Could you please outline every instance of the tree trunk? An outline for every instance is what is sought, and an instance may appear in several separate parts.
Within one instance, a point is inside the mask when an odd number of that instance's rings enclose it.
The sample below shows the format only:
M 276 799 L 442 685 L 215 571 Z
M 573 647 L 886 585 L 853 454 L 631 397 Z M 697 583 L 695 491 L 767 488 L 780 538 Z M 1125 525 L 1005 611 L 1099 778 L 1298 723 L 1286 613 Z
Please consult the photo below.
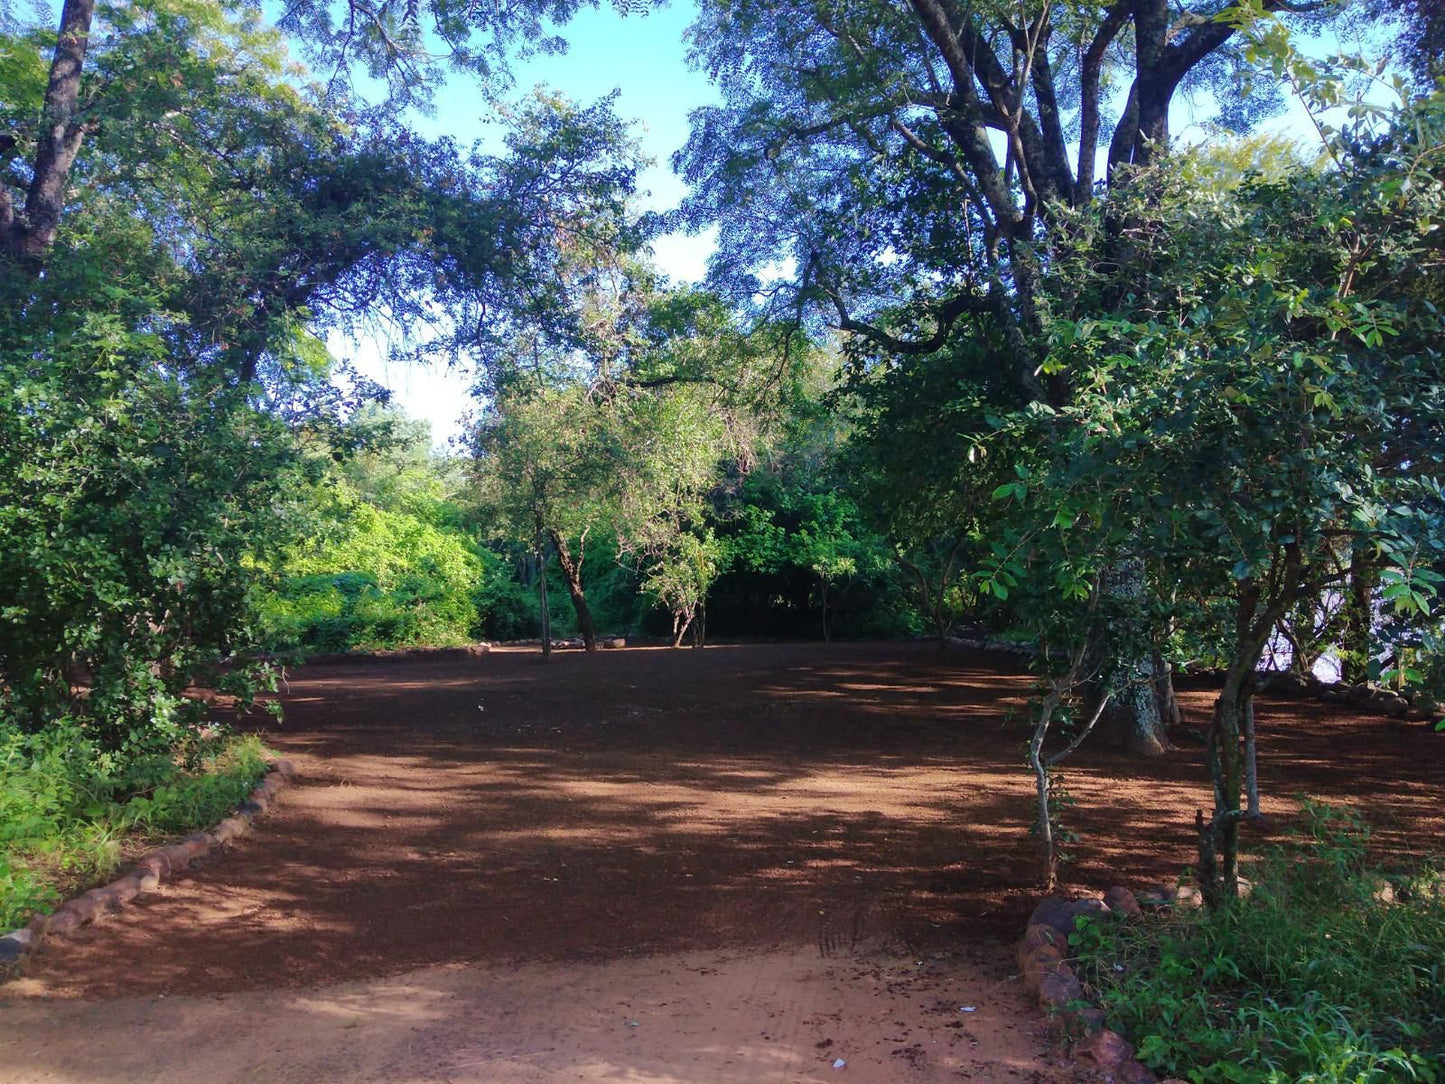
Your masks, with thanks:
M 62 9 L 58 36 L 44 99 L 32 174 L 23 213 L 17 214 L 8 193 L 0 189 L 0 247 L 37 273 L 54 240 L 65 203 L 65 196 L 72 165 L 82 142 L 84 126 L 79 119 L 79 92 L 96 0 L 65 0 Z
M 591 613 L 586 601 L 581 578 L 580 561 L 574 561 L 564 538 L 554 529 L 549 529 L 549 534 L 558 555 L 559 563 L 576 613 L 579 629 L 587 652 L 597 651 L 597 637 Z
M 1155 757 L 1163 755 L 1169 747 L 1157 689 L 1163 677 L 1156 665 L 1157 652 L 1149 651 L 1134 659 L 1119 659 L 1113 671 L 1118 675 L 1113 682 L 1112 696 L 1103 715 L 1102 723 L 1113 744 L 1136 756 Z M 1142 598 L 1145 590 L 1145 569 L 1143 560 L 1128 557 L 1106 573 L 1106 590 L 1116 597 L 1133 600 Z M 1092 702 L 1097 706 L 1105 690 L 1098 689 Z
M 820 591 L 822 615 L 822 636 L 825 643 L 830 642 L 828 620 L 828 583 L 826 577 L 820 576 Z
M 1340 656 L 1342 681 L 1349 684 L 1362 684 L 1370 680 L 1370 664 L 1372 655 L 1373 603 L 1374 592 L 1378 584 L 1379 571 L 1366 556 L 1357 549 L 1351 560 L 1347 598 L 1345 602 L 1344 627 Z
M 1212 911 L 1235 899 L 1238 891 L 1238 841 L 1243 777 L 1241 742 L 1249 695 L 1247 684 L 1251 675 L 1236 663 L 1231 669 L 1215 705 L 1209 737 L 1208 760 L 1214 787 L 1215 807 L 1213 818 L 1200 824 L 1200 888 L 1206 903 Z
M 1252 695 L 1246 701 L 1244 713 L 1244 766 L 1247 818 L 1258 819 L 1261 815 L 1257 768 L 1257 752 L 1254 699 Z
M 1156 676 L 1156 692 L 1161 720 L 1165 729 L 1182 725 L 1182 714 L 1172 679 L 1173 673 L 1172 665 L 1164 660 L 1157 650 L 1152 657 Z
M 681 611 L 673 614 L 673 637 L 672 648 L 680 648 L 691 624 L 691 616 Z
M 550 614 L 547 587 L 547 576 L 545 552 L 539 549 L 536 558 L 537 577 L 541 626 L 541 637 L 542 653 L 544 657 L 549 657 L 551 653 Z

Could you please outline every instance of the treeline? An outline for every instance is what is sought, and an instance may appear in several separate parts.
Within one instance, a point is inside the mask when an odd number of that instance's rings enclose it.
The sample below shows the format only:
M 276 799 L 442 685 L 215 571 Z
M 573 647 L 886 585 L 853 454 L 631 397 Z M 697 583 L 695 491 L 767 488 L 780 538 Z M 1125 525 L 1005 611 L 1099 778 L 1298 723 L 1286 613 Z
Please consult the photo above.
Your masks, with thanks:
M 422 137 L 405 120 L 439 79 L 438 48 L 497 100 L 510 50 L 535 46 L 575 5 L 355 7 L 357 33 L 338 36 L 328 6 L 294 5 L 283 30 L 329 78 L 315 83 L 250 7 L 180 0 L 107 5 L 65 0 L 57 27 L 0 21 L 0 738 L 13 764 L 70 763 L 71 794 L 135 795 L 205 755 L 206 686 L 245 704 L 272 684 L 285 652 L 554 634 L 777 637 L 943 635 L 964 620 L 1037 646 L 1040 689 L 1030 750 L 1043 840 L 1051 839 L 1058 764 L 1097 724 L 1145 755 L 1166 751 L 1177 667 L 1217 668 L 1224 684 L 1208 734 L 1215 807 L 1200 826 L 1200 875 L 1213 905 L 1234 897 L 1239 823 L 1249 814 L 1254 693 L 1262 660 L 1285 644 L 1296 668 L 1334 652 L 1351 680 L 1386 682 L 1428 703 L 1445 691 L 1437 597 L 1444 572 L 1445 99 L 1430 55 L 1431 13 L 1406 4 L 1408 76 L 1358 58 L 1310 59 L 1293 42 L 1361 9 L 1293 11 L 1241 0 L 1171 25 L 1162 4 L 1039 5 L 1023 27 L 1002 9 L 955 10 L 949 0 L 848 8 L 802 0 L 700 3 L 692 56 L 719 84 L 675 162 L 692 190 L 667 216 L 637 213 L 639 152 L 608 102 L 583 107 L 543 90 L 498 112 L 499 150 Z M 333 330 L 401 342 L 397 356 L 475 371 L 480 412 L 466 453 L 441 461 L 413 425 L 376 409 L 380 391 L 346 375 L 321 345 Z M 680 289 L 650 268 L 646 246 L 661 228 L 717 229 L 718 247 L 706 288 Z M 1170 146 L 1170 104 L 1190 91 L 1213 96 L 1215 140 L 1191 151 Z M 1280 105 L 1291 92 L 1318 136 L 1309 150 L 1244 134 Z M 388 85 L 380 107 L 348 89 L 356 63 Z

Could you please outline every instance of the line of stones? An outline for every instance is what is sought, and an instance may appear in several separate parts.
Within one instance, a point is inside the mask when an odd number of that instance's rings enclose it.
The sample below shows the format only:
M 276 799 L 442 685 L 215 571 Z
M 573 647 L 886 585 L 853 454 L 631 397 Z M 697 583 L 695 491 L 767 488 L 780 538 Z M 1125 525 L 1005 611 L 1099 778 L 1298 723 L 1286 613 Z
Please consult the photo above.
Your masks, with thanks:
M 268 772 L 233 813 L 209 831 L 193 833 L 176 842 L 148 852 L 131 869 L 116 880 L 71 899 L 48 915 L 37 915 L 27 926 L 0 936 L 0 968 L 16 964 L 22 957 L 38 948 L 45 938 L 66 934 L 101 921 L 141 895 L 156 890 L 163 879 L 175 875 L 212 851 L 249 831 L 253 820 L 271 810 L 283 785 L 295 774 L 292 764 L 283 758 L 268 763 Z
M 1015 954 L 1023 982 L 1065 1037 L 1072 1040 L 1071 1054 L 1075 1059 L 1098 1068 L 1117 1084 L 1159 1084 L 1158 1076 L 1135 1057 L 1136 1048 L 1117 1033 L 1106 1028 L 1103 1011 L 1086 1000 L 1082 983 L 1068 963 L 1068 938 L 1080 918 L 1113 915 L 1128 919 L 1143 913 L 1139 901 L 1128 888 L 1113 887 L 1100 899 L 1067 900 L 1047 896 L 1035 909 Z M 1162 1084 L 1186 1084 L 1175 1077 Z M 1180 905 L 1189 906 L 1192 901 L 1178 899 Z M 1150 903 L 1164 903 L 1162 898 Z

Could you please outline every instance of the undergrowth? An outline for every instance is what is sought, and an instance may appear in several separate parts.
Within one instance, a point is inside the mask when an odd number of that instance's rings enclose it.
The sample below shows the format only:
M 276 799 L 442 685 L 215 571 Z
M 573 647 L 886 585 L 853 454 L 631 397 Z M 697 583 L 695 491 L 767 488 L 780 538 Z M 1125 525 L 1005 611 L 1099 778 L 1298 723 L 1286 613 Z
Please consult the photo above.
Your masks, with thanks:
M 175 835 L 213 825 L 244 797 L 264 773 L 266 749 L 255 736 L 197 737 L 174 756 L 152 755 L 129 758 L 99 752 L 78 734 L 62 726 L 37 735 L 0 728 L 0 932 L 22 925 L 35 913 L 51 911 L 65 892 L 97 883 L 114 872 L 130 852 L 155 838 Z
M 1295 843 L 1262 854 L 1250 896 L 1219 912 L 1172 911 L 1129 922 L 1088 922 L 1073 936 L 1081 976 L 1113 1027 L 1137 1042 L 1140 1059 L 1164 1076 L 1178 1076 L 1198 1084 L 1378 1084 L 1411 1081 L 1445 1081 L 1445 903 L 1440 896 L 1442 882 L 1432 876 L 1382 878 L 1366 866 L 1367 828 L 1354 814 L 1306 802 L 1303 831 Z

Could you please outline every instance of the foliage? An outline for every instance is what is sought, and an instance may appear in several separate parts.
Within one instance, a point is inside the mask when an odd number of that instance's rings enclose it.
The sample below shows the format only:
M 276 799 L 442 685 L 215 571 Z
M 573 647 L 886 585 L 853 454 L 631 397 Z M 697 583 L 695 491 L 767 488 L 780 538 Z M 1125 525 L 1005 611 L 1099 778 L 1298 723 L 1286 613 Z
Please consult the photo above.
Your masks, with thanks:
M 0 930 L 22 925 L 34 912 L 47 910 L 59 900 L 61 886 L 73 890 L 110 875 L 121 859 L 123 845 L 211 826 L 242 800 L 265 771 L 265 750 L 257 738 L 222 735 L 192 740 L 178 755 L 121 758 L 100 748 L 71 720 L 59 720 L 43 733 L 29 734 L 0 727 Z
M 772 635 L 843 637 L 891 636 L 913 632 L 917 623 L 903 595 L 898 571 L 884 538 L 868 527 L 854 502 L 827 476 L 799 463 L 779 463 L 775 468 L 758 470 L 745 481 L 737 507 L 719 521 L 718 530 L 732 556 L 732 567 L 718 584 L 721 627 L 755 633 L 756 629 L 768 629 Z
M 66 715 L 104 748 L 134 756 L 170 748 L 199 715 L 183 693 L 192 680 L 210 673 L 230 691 L 249 695 L 266 677 L 264 668 L 215 670 L 221 660 L 252 650 L 259 632 L 251 617 L 252 580 L 244 558 L 276 545 L 287 531 L 286 496 L 305 474 L 282 421 L 251 408 L 243 391 L 176 374 L 156 311 L 151 326 L 129 327 L 117 312 L 83 312 L 74 305 L 64 321 L 9 328 L 0 347 L 0 657 L 0 718 L 31 733 Z
M 1402 111 L 1379 136 L 1358 122 L 1330 144 L 1333 169 L 1297 168 L 1278 181 L 1252 180 L 1233 189 L 1201 190 L 1164 169 L 1111 196 L 1107 209 L 1068 221 L 1048 282 L 1049 372 L 1067 373 L 1075 394 L 1065 408 L 1035 404 L 997 417 L 985 459 L 1013 470 L 995 489 L 994 554 L 982 571 L 982 589 L 998 597 L 1026 582 L 1055 596 L 1049 607 L 1081 636 L 1092 634 L 1082 620 L 1099 594 L 1125 598 L 1104 576 L 1147 554 L 1166 616 L 1186 626 L 1216 620 L 1222 608 L 1225 681 L 1210 732 L 1216 805 L 1211 827 L 1224 867 L 1215 878 L 1208 853 L 1200 853 L 1205 893 L 1229 892 L 1242 777 L 1236 738 L 1252 693 L 1252 677 L 1267 641 L 1296 604 L 1346 584 L 1353 554 L 1366 554 L 1380 571 L 1381 601 L 1406 619 L 1428 614 L 1445 545 L 1445 410 L 1439 376 L 1442 315 L 1437 305 L 1445 184 L 1439 165 L 1442 102 L 1438 97 Z
M 1091 923 L 1073 938 L 1091 994 L 1101 1001 L 1111 1024 L 1136 1039 L 1142 1060 L 1162 1073 L 1201 1083 L 1276 1084 L 1301 1080 L 1332 1084 L 1440 1079 L 1445 1061 L 1445 902 L 1432 893 L 1416 891 L 1410 899 L 1385 905 L 1376 898 L 1384 881 L 1365 865 L 1367 833 L 1358 818 L 1341 810 L 1305 803 L 1306 839 L 1266 854 L 1252 872 L 1255 884 L 1248 898 L 1218 913 L 1175 911 L 1128 922 Z

